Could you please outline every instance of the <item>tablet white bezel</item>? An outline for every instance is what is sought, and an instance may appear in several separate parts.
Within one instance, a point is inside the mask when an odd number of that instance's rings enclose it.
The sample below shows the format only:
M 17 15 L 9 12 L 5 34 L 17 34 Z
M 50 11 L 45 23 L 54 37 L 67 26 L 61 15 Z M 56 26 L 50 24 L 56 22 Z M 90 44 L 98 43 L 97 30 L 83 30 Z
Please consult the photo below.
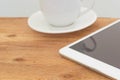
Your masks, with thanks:
M 69 47 L 89 37 L 95 35 L 95 34 L 100 32 L 106 29 L 119 22 L 120 22 L 120 20 L 118 20 L 109 25 L 103 28 L 98 30 L 91 34 L 73 43 L 69 45 L 64 47 L 61 49 L 60 48 L 60 52 L 59 50 L 60 54 L 68 58 L 77 62 L 93 69 L 106 75 L 110 77 L 115 79 L 120 80 L 120 69 L 108 64 L 96 59 L 84 54 L 74 50 Z

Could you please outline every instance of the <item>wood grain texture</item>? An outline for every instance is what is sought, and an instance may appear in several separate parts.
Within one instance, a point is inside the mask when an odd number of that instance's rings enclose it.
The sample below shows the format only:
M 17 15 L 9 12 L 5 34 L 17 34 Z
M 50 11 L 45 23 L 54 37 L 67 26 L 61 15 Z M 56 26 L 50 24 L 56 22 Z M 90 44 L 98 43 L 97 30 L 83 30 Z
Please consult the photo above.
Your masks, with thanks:
M 58 54 L 58 50 L 66 45 L 83 37 L 97 30 L 114 21 L 118 19 L 108 18 L 98 18 L 95 24 L 83 30 L 67 34 L 63 34 L 55 35 L 45 34 L 34 31 L 32 29 L 31 30 L 27 24 L 27 18 L 0 18 L 0 80 L 112 80 L 96 72 L 85 67 L 74 62 L 64 58 Z

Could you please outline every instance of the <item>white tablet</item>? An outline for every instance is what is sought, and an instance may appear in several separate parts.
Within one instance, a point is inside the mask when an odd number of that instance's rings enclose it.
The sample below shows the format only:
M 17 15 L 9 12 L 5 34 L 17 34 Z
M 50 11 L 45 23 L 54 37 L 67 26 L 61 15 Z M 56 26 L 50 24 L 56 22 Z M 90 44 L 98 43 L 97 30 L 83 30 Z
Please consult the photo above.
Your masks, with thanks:
M 111 24 L 91 34 L 71 44 L 61 49 L 60 50 L 60 54 L 66 57 L 79 63 L 91 68 L 104 74 L 110 77 L 115 79 L 120 80 L 120 20 L 118 20 Z

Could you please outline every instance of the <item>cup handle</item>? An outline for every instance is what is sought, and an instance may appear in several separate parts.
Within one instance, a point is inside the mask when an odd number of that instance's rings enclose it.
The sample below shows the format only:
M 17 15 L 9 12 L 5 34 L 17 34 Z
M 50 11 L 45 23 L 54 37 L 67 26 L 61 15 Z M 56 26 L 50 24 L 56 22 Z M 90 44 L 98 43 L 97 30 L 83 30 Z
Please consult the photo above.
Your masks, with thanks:
M 80 16 L 79 14 L 78 18 L 83 15 L 84 15 L 90 11 L 92 8 L 93 10 L 93 8 L 95 4 L 95 0 L 93 0 L 93 1 L 90 7 L 83 11 L 81 11 Z M 80 0 L 82 6 L 83 2 L 84 1 L 86 0 L 84 0 Z M 84 8 L 83 5 L 82 7 Z

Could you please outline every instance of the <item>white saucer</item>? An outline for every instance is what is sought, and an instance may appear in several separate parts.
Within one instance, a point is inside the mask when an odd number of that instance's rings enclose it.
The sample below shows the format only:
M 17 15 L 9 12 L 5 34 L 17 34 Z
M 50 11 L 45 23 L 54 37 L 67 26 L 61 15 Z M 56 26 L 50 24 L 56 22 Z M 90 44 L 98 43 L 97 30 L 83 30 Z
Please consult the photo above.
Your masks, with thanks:
M 96 21 L 97 17 L 96 13 L 92 10 L 90 11 L 84 15 L 80 16 L 80 18 L 76 20 L 77 21 L 73 24 L 69 26 L 63 27 L 57 27 L 49 25 L 45 20 L 44 17 L 40 11 L 39 11 L 35 13 L 30 17 L 29 16 L 28 23 L 29 25 L 33 30 L 44 33 L 55 34 L 68 33 L 76 31 L 81 30 L 88 27 L 94 23 Z M 86 10 L 86 8 L 83 8 L 82 11 Z

